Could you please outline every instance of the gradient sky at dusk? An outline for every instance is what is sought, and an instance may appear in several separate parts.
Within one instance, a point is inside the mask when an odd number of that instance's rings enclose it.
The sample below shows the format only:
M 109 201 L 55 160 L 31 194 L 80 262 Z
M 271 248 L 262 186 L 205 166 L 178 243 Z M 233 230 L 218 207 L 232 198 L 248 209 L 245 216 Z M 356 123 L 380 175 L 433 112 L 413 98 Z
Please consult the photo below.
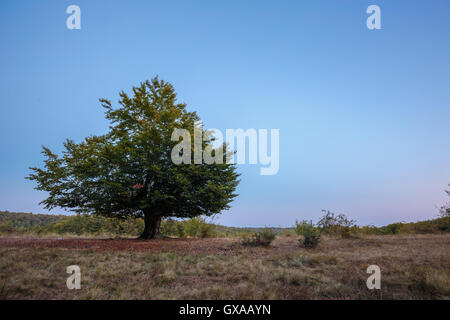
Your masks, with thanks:
M 1 0 L 0 5 L 0 86 L 1 115 L 0 120 L 0 210 L 46 213 L 38 204 L 46 195 L 33 189 L 34 184 L 23 178 L 29 173 L 28 166 L 42 166 L 41 144 L 59 152 L 66 137 L 79 141 L 89 134 L 102 134 L 109 128 L 97 98 L 108 98 L 117 104 L 118 93 L 156 75 L 174 85 L 180 101 L 186 102 L 189 110 L 197 111 L 207 128 L 280 128 L 280 170 L 276 176 L 260 176 L 258 166 L 239 166 L 242 181 L 238 190 L 240 194 L 230 209 L 218 218 L 219 223 L 237 226 L 290 226 L 298 219 L 318 219 L 322 208 L 346 214 L 361 224 L 386 224 L 396 221 L 413 221 L 436 217 L 437 208 L 448 200 L 444 192 L 450 179 L 450 0 L 418 1 L 359 1 L 355 0 L 267 1 L 105 1 L 101 0 L 43 1 Z M 382 31 L 366 29 L 366 8 L 372 4 L 381 6 Z M 82 15 L 81 30 L 68 30 L 66 8 L 72 4 L 80 5 Z M 52 213 L 63 213 L 63 209 L 54 209 Z

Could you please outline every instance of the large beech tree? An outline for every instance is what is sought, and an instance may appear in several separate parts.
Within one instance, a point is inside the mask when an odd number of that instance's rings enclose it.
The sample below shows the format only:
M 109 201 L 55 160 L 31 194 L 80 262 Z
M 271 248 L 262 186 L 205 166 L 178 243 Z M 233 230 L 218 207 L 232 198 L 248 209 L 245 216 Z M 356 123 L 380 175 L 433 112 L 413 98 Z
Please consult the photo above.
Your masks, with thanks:
M 30 168 L 33 172 L 26 178 L 37 182 L 36 189 L 48 192 L 48 197 L 41 202 L 48 210 L 57 207 L 69 209 L 76 212 L 123 218 L 130 217 L 144 217 L 145 228 L 140 237 L 144 239 L 150 239 L 158 236 L 160 222 L 163 217 L 174 217 L 187 218 L 202 215 L 210 216 L 228 208 L 230 203 L 236 195 L 235 190 L 239 182 L 235 165 L 226 163 L 225 159 L 231 152 L 218 153 L 224 159 L 223 164 L 194 164 L 193 142 L 191 151 L 192 159 L 191 164 L 174 164 L 171 159 L 172 148 L 180 142 L 170 140 L 174 129 L 188 129 L 193 139 L 195 122 L 200 120 L 195 112 L 187 112 L 185 104 L 176 102 L 176 94 L 172 85 L 156 78 L 133 87 L 133 95 L 129 96 L 124 92 L 120 93 L 119 107 L 115 109 L 109 100 L 99 99 L 111 124 L 109 132 L 100 136 L 91 136 L 78 143 L 68 139 L 64 144 L 65 149 L 60 157 L 44 146 L 43 153 L 45 157 L 44 168 Z M 210 146 L 213 156 L 215 151 L 212 147 L 213 140 L 204 131 L 205 135 L 202 147 Z

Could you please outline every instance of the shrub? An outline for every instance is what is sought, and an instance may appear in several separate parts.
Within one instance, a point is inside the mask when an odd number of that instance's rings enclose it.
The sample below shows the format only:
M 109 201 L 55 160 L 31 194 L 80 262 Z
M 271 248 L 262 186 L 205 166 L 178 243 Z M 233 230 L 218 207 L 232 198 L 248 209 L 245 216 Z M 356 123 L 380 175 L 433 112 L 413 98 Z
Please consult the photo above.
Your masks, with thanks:
M 392 223 L 394 224 L 390 224 L 384 227 L 387 234 L 399 234 L 400 232 L 400 231 L 404 225 L 403 223 Z
M 249 234 L 245 234 L 242 239 L 242 244 L 245 246 L 269 246 L 274 239 L 276 238 L 276 234 L 269 228 L 265 228 L 260 232 L 258 232 Z
M 345 214 L 335 214 L 329 211 L 321 210 L 326 214 L 318 221 L 318 227 L 320 228 L 321 232 L 332 235 L 339 236 L 343 238 L 349 238 L 353 232 L 357 231 L 357 227 L 355 224 L 356 221 L 348 218 Z
M 193 237 L 202 237 L 200 238 L 212 237 L 214 234 L 214 225 L 210 224 L 208 224 L 205 220 L 205 219 L 198 217 L 196 217 L 185 221 L 183 221 L 183 225 L 184 233 L 186 236 Z
M 162 220 L 160 227 L 160 231 L 163 236 L 178 236 L 178 228 L 180 227 L 182 228 L 181 224 L 179 221 L 169 218 Z
M 5 222 L 0 224 L 0 233 L 7 233 L 5 234 L 13 233 L 15 230 L 14 226 L 12 222 L 13 221 L 7 221 Z
M 177 223 L 179 224 L 176 224 L 176 228 L 175 235 L 180 238 L 184 237 L 185 235 L 184 229 L 182 224 L 181 223 Z
M 264 228 L 260 233 L 263 245 L 270 245 L 272 241 L 276 238 L 276 235 L 272 229 L 268 228 Z
M 446 217 L 440 218 L 435 220 L 437 228 L 440 231 L 446 232 L 450 232 L 450 209 L 448 209 L 449 211 L 449 215 Z
M 189 219 L 182 222 L 184 233 L 186 236 L 191 237 L 196 237 L 199 232 L 200 228 L 200 223 L 201 225 L 200 219 L 196 218 L 192 218 L 194 219 Z
M 163 220 L 161 224 L 161 232 L 164 236 L 168 236 L 177 237 L 181 238 L 186 236 L 191 237 L 202 237 L 200 238 L 213 237 L 215 234 L 215 226 L 212 224 L 206 222 L 204 218 L 196 217 L 194 218 L 182 221 L 177 220 L 168 218 Z
M 313 226 L 312 221 L 308 222 L 304 220 L 304 221 L 300 222 L 296 221 L 295 230 L 296 234 L 301 236 L 304 238 L 299 239 L 299 241 L 304 247 L 309 248 L 314 248 L 320 243 L 321 239 L 320 231 L 315 227 Z
M 362 234 L 369 235 L 376 235 L 383 234 L 382 230 L 379 228 L 373 225 L 368 225 L 370 226 L 363 226 L 358 229 L 358 232 Z
M 214 235 L 214 226 L 210 224 L 206 223 L 203 223 L 200 228 L 200 232 L 199 236 L 202 238 L 206 238 L 213 237 Z
M 112 218 L 108 218 L 100 216 L 80 214 L 69 216 L 62 218 L 57 222 L 43 227 L 37 232 L 42 233 L 73 234 L 82 235 L 96 235 L 103 234 L 126 235 L 135 235 L 139 234 L 139 231 L 143 229 L 143 223 L 142 219 L 136 219 L 130 218 L 126 219 Z

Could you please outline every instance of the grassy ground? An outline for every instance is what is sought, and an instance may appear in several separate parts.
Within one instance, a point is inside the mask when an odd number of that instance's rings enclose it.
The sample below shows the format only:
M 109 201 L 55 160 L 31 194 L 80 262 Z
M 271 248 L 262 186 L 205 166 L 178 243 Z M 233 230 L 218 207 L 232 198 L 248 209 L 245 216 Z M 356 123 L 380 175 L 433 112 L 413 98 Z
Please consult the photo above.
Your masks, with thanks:
M 148 241 L 105 239 L 58 238 L 38 239 L 22 237 L 0 238 L 0 299 L 7 299 L 450 299 L 450 235 L 419 235 L 367 236 L 355 239 L 326 239 L 314 250 L 301 249 L 295 237 L 279 237 L 267 248 L 250 248 L 242 246 L 238 239 L 171 239 Z M 81 269 L 81 290 L 68 290 L 66 286 L 66 267 L 70 265 L 78 265 Z M 367 266 L 377 264 L 381 269 L 381 290 L 367 290 Z

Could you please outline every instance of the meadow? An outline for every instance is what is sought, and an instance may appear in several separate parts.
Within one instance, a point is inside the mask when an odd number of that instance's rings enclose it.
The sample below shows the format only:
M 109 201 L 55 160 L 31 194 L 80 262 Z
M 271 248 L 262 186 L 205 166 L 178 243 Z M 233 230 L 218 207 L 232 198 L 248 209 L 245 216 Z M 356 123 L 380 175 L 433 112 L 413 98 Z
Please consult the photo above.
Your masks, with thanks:
M 150 240 L 137 240 L 143 226 L 142 220 L 124 220 L 80 215 L 68 217 L 5 212 L 0 212 L 0 299 L 450 299 L 450 218 L 445 216 L 432 220 L 413 223 L 396 223 L 383 227 L 359 226 L 343 215 L 335 215 L 329 212 L 315 225 L 303 221 L 290 228 L 234 228 L 210 224 L 198 218 L 182 221 L 166 219 L 161 226 L 162 238 Z M 72 265 L 79 265 L 81 273 L 81 289 L 69 290 L 65 283 L 69 275 L 65 269 Z M 369 275 L 366 268 L 371 265 L 378 265 L 381 271 L 381 289 L 369 290 L 366 284 Z
M 164 239 L 145 241 L 130 239 L 117 239 L 70 237 L 47 237 L 13 236 L 0 238 L 0 299 L 7 299 L 450 299 L 450 234 L 445 234 L 420 235 L 364 236 L 348 239 L 326 237 L 316 249 L 307 249 L 300 246 L 296 236 L 279 236 L 267 247 L 244 246 L 238 238 L 206 238 Z M 78 265 L 81 270 L 81 289 L 69 290 L 66 286 L 66 268 L 70 265 Z M 381 268 L 381 290 L 369 290 L 366 285 L 368 266 L 374 264 Z

